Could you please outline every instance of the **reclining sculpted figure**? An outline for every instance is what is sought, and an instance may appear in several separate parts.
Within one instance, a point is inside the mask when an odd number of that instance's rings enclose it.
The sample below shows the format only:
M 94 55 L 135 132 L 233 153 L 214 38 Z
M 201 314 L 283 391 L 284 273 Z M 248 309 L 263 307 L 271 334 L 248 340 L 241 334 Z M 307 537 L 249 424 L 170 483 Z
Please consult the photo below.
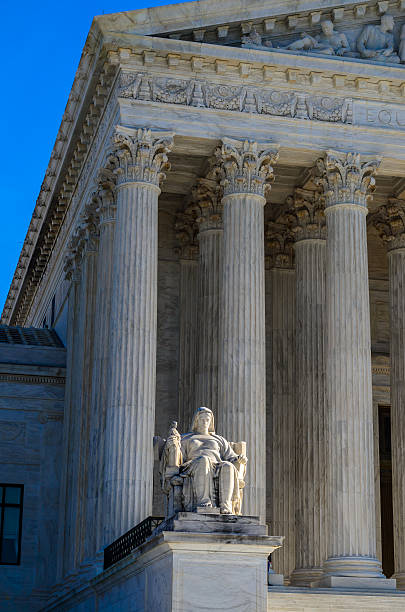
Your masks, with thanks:
M 208 407 L 201 407 L 196 412 L 192 420 L 191 432 L 180 435 L 176 428 L 178 423 L 173 422 L 161 454 L 160 469 L 163 490 L 169 497 L 168 514 L 182 510 L 194 512 L 199 508 L 219 508 L 221 514 L 241 514 L 242 495 L 247 459 L 243 452 L 237 453 L 234 449 L 242 451 L 245 443 L 231 443 L 215 433 L 214 426 L 214 415 Z M 181 490 L 176 493 L 176 488 Z

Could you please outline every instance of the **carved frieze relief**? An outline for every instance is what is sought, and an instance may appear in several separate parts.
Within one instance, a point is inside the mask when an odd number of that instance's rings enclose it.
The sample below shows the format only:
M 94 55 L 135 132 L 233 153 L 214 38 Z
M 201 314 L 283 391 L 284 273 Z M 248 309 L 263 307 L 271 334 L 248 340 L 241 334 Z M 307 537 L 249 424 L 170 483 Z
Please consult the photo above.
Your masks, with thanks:
M 171 104 L 177 104 L 223 110 L 253 113 L 330 122 L 352 123 L 352 110 L 353 102 L 351 98 L 344 98 L 305 94 L 250 86 L 234 86 L 210 83 L 203 80 L 166 78 L 139 73 L 135 75 L 125 73 L 121 75 L 120 97 L 135 100 L 143 100 Z

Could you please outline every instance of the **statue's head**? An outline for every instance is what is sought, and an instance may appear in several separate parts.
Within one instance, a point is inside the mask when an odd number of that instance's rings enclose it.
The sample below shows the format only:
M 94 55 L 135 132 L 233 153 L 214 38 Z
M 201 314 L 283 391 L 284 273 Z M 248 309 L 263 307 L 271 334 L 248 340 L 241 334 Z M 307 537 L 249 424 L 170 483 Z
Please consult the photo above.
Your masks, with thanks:
M 207 407 L 199 407 L 194 414 L 191 426 L 191 431 L 196 432 L 199 428 L 199 423 L 200 419 L 209 419 L 208 424 L 208 429 L 209 433 L 215 433 L 214 420 L 214 416 L 212 411 Z
M 384 14 L 381 18 L 381 26 L 382 30 L 386 32 L 389 32 L 393 31 L 394 27 L 394 19 L 392 15 L 388 14 Z
M 321 27 L 324 34 L 328 36 L 332 35 L 334 32 L 334 26 L 333 22 L 329 20 L 326 20 L 321 22 Z

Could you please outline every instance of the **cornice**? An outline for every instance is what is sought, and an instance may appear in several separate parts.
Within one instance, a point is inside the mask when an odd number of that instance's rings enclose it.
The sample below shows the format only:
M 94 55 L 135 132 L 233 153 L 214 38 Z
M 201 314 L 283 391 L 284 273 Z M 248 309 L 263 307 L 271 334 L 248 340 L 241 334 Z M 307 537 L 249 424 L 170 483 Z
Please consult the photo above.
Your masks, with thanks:
M 135 70 L 139 69 L 152 73 L 163 72 L 167 75 L 193 75 L 197 78 L 226 78 L 247 84 L 270 84 L 276 87 L 284 86 L 317 92 L 363 99 L 370 99 L 386 102 L 398 101 L 403 103 L 405 96 L 405 66 L 379 64 L 353 58 L 342 58 L 312 54 L 303 55 L 276 49 L 263 50 L 221 46 L 219 45 L 133 35 L 120 34 L 113 37 L 108 35 L 105 42 L 109 60 L 120 66 L 122 70 Z
M 132 33 L 154 35 L 173 35 L 199 31 L 203 28 L 210 30 L 217 29 L 222 30 L 226 27 L 240 27 L 245 24 L 268 21 L 267 28 L 274 29 L 273 19 L 281 22 L 290 29 L 310 26 L 327 16 L 339 22 L 348 18 L 355 12 L 358 18 L 379 14 L 380 6 L 386 4 L 375 0 L 331 0 L 320 3 L 319 0 L 268 0 L 264 3 L 260 0 L 224 0 L 220 3 L 215 0 L 202 0 L 197 2 L 190 2 L 179 5 L 171 5 L 106 15 L 97 16 L 94 21 L 103 34 L 127 31 Z M 403 9 L 403 0 L 389 0 L 387 10 L 391 12 Z

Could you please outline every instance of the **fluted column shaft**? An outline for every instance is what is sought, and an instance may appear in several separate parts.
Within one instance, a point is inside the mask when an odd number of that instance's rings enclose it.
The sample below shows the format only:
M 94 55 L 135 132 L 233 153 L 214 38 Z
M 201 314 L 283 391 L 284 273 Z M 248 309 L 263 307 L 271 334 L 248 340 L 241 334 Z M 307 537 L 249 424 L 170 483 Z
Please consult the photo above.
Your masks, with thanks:
M 132 130 L 119 126 L 116 131 L 114 139 L 119 166 L 116 193 L 117 210 L 113 258 L 113 295 L 112 299 L 109 398 L 106 416 L 105 479 L 106 500 L 104 541 L 112 541 L 151 514 L 153 486 L 153 437 L 155 421 L 156 343 L 157 329 L 157 241 L 159 181 L 163 178 L 161 171 L 167 164 L 167 153 L 170 139 L 149 130 Z
M 113 262 L 114 280 L 111 325 L 110 378 L 110 398 L 106 424 L 106 476 L 107 514 L 111 525 L 106 524 L 110 538 L 115 539 L 149 515 L 152 503 L 153 442 L 155 404 L 157 293 L 157 218 L 159 189 L 155 185 L 134 182 L 121 185 L 117 190 L 117 215 Z
M 98 245 L 96 240 L 91 240 L 87 238 L 82 265 L 82 289 L 81 306 L 83 310 L 83 316 L 81 317 L 80 346 L 82 369 L 80 396 L 80 401 L 77 405 L 77 412 L 75 425 L 79 432 L 80 444 L 73 450 L 78 460 L 77 471 L 74 477 L 77 481 L 77 509 L 74 517 L 76 524 L 75 532 L 76 548 L 76 555 L 75 564 L 79 565 L 85 558 L 93 554 L 91 543 L 92 538 L 88 536 L 88 524 L 87 519 L 89 515 L 88 502 L 88 489 L 92 476 L 90 470 L 92 458 L 90 450 L 91 410 L 91 400 L 93 388 L 93 354 L 96 323 L 95 315 L 96 311 L 96 297 Z
M 197 325 L 198 311 L 196 307 L 198 296 L 198 260 L 194 258 L 180 258 L 180 330 L 179 353 L 179 427 L 182 432 L 188 432 L 191 425 L 192 414 L 195 409 L 195 377 L 197 365 L 197 354 L 198 350 L 197 339 Z
M 103 527 L 105 523 L 105 505 L 103 495 L 103 487 L 105 468 L 105 459 L 104 454 L 106 431 L 106 412 L 108 393 L 109 370 L 110 326 L 113 274 L 113 252 L 115 221 L 115 210 L 112 206 L 107 208 L 102 207 L 100 225 L 99 253 L 97 275 L 96 311 L 95 318 L 97 325 L 94 337 L 94 357 L 93 384 L 89 446 L 90 450 L 89 456 L 90 460 L 89 471 L 92 476 L 89 483 L 88 492 L 89 498 L 88 503 L 87 524 L 93 524 L 95 529 L 89 530 L 92 535 L 89 544 L 89 554 L 93 555 L 109 542 L 103 542 Z
M 322 575 L 322 565 L 326 558 L 325 501 L 325 365 L 324 361 L 325 315 L 325 287 L 326 241 L 322 239 L 303 239 L 295 243 L 296 295 L 296 383 L 297 387 L 296 400 L 296 417 L 295 432 L 297 460 L 296 485 L 296 566 L 292 579 L 295 584 L 308 585 Z
M 394 531 L 394 558 L 395 576 L 398 588 L 405 589 L 405 415 L 404 411 L 405 401 L 405 247 L 389 250 L 390 307 L 391 311 L 391 415 L 392 449 L 393 503 Z
M 222 248 L 223 230 L 211 228 L 207 229 L 200 229 L 199 238 L 199 274 L 200 278 L 199 285 L 199 341 L 196 406 L 209 406 L 216 415 L 218 411 L 218 374 L 219 366 L 220 334 L 219 323 L 220 315 Z
M 362 578 L 382 578 L 380 563 L 376 559 L 375 503 L 374 490 L 373 431 L 370 322 L 366 222 L 368 192 L 374 184 L 373 175 L 378 164 L 371 162 L 364 163 L 358 155 L 337 153 L 327 155 L 325 181 L 327 234 L 326 299 L 327 345 L 326 349 L 327 399 L 327 492 L 328 528 L 328 558 L 324 565 L 324 572 L 331 577 L 350 576 Z
M 264 207 L 268 181 L 274 178 L 271 164 L 277 157 L 277 153 L 267 145 L 247 141 L 243 142 L 224 139 L 222 148 L 217 154 L 222 168 L 224 196 L 222 200 L 223 218 L 222 290 L 220 327 L 221 333 L 220 388 L 220 408 L 218 412 L 218 431 L 232 441 L 246 441 L 249 461 L 243 503 L 243 514 L 259 516 L 265 522 L 266 447 L 265 442 L 265 419 L 266 415 L 265 398 L 265 295 L 264 272 Z
M 271 480 L 269 525 L 272 533 L 279 533 L 285 536 L 283 547 L 276 551 L 272 557 L 273 569 L 288 579 L 295 566 L 295 498 L 296 492 L 295 469 L 295 353 L 295 271 L 290 267 L 275 267 L 267 272 L 269 286 L 268 305 L 268 325 L 270 329 L 270 362 L 267 367 L 271 382 L 269 403 L 271 412 L 268 416 L 267 429 L 269 435 L 266 442 L 266 450 L 269 472 L 267 482 Z
M 67 340 L 67 376 L 64 403 L 63 448 L 62 474 L 60 490 L 59 507 L 58 536 L 57 576 L 59 580 L 63 578 L 69 567 L 69 536 L 71 493 L 68 483 L 70 478 L 73 436 L 73 430 L 75 422 L 74 385 L 74 370 L 73 366 L 77 347 L 77 328 L 79 312 L 80 277 L 77 271 L 69 271 L 68 276 L 71 280 L 68 297 Z
M 221 323 L 222 343 L 220 383 L 221 388 L 218 432 L 233 441 L 246 440 L 249 460 L 248 477 L 244 492 L 243 513 L 247 515 L 258 515 L 265 519 L 265 353 L 264 280 L 264 230 L 263 209 L 265 201 L 262 196 L 241 193 L 227 196 L 223 199 L 224 235 L 223 239 L 222 312 Z

